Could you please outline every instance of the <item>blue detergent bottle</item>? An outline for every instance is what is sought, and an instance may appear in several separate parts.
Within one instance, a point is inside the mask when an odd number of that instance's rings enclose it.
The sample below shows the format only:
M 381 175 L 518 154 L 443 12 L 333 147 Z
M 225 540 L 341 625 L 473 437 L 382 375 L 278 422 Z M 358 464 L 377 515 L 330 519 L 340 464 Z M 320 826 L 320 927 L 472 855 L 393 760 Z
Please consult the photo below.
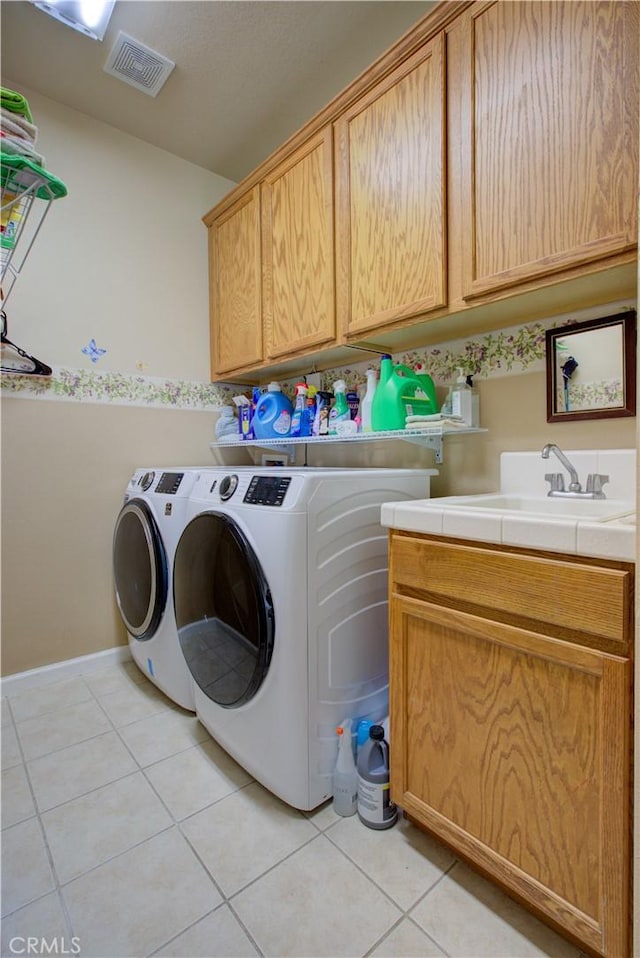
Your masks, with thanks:
M 274 381 L 268 384 L 267 392 L 263 393 L 256 404 L 252 423 L 255 439 L 283 438 L 289 435 L 291 425 L 292 409 L 292 404 L 286 395 L 282 393 L 280 385 Z

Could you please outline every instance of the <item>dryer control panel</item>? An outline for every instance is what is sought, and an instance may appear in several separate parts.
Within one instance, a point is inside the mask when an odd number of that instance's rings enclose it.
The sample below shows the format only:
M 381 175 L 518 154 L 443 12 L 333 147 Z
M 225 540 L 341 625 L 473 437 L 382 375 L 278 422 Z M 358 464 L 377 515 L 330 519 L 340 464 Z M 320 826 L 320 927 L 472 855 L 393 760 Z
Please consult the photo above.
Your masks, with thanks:
M 163 494 L 176 495 L 184 475 L 183 473 L 163 472 L 154 492 Z
M 283 502 L 288 488 L 291 482 L 291 477 L 273 476 L 254 476 L 251 480 L 250 484 L 243 501 L 247 503 L 271 506 L 281 506 Z

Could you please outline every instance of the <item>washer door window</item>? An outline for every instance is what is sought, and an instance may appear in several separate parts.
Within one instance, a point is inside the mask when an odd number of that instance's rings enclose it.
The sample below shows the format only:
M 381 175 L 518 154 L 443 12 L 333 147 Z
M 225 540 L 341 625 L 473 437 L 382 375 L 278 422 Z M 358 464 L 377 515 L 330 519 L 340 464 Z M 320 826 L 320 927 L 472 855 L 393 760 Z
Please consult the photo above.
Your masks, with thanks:
M 113 546 L 113 566 L 117 604 L 127 632 L 138 640 L 148 640 L 156 633 L 166 606 L 168 582 L 166 553 L 151 511 L 143 500 L 132 499 L 123 507 L 116 521 Z
M 181 536 L 174 559 L 174 605 L 180 643 L 189 668 L 197 684 L 208 697 L 221 706 L 231 708 L 244 704 L 256 694 L 268 671 L 274 644 L 274 615 L 270 590 L 261 566 L 251 546 L 237 524 L 228 516 L 216 513 L 203 513 L 190 522 Z

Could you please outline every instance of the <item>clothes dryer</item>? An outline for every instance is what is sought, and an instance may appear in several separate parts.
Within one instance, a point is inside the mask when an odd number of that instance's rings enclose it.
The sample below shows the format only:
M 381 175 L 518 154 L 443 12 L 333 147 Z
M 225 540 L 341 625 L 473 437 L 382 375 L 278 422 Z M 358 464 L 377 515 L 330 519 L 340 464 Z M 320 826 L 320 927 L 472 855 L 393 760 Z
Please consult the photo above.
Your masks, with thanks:
M 332 773 L 337 753 L 335 726 L 348 717 L 382 718 L 388 711 L 388 535 L 379 522 L 382 502 L 428 497 L 430 478 L 436 470 L 338 469 L 227 469 L 202 470 L 192 490 L 185 526 L 175 552 L 172 598 L 180 644 L 194 681 L 196 714 L 212 736 L 263 785 L 294 807 L 311 810 L 332 795 Z
M 117 604 L 127 632 L 132 657 L 143 673 L 174 702 L 186 709 L 195 711 L 193 681 L 179 644 L 174 614 L 171 581 L 176 544 L 184 527 L 189 496 L 200 469 L 171 468 L 138 468 L 127 484 L 123 505 L 116 520 L 113 541 L 113 571 Z

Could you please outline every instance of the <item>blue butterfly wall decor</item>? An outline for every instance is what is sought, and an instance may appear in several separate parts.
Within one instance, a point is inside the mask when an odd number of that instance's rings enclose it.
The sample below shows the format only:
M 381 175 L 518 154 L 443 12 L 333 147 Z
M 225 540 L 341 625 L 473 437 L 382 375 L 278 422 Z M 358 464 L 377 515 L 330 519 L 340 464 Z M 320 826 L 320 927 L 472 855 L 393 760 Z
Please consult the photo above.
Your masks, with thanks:
M 93 337 L 86 346 L 82 347 L 81 352 L 89 357 L 92 363 L 95 363 L 108 351 L 98 347 L 94 338 Z

